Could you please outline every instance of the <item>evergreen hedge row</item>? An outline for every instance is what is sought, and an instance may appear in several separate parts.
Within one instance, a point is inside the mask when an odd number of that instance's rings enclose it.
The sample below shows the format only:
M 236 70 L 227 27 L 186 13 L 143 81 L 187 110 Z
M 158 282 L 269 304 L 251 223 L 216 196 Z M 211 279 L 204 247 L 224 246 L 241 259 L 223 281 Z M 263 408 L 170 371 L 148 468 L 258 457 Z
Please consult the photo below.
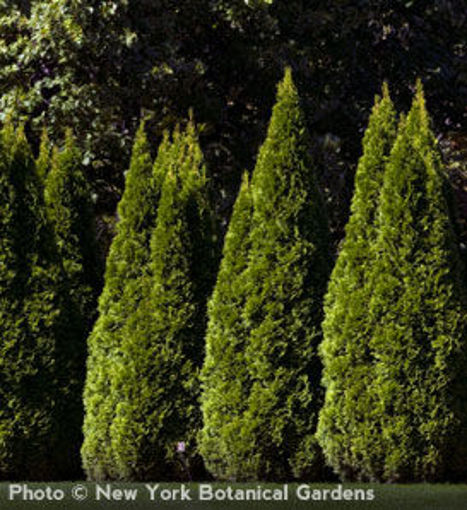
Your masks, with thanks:
M 219 480 L 317 480 L 326 476 L 326 463 L 343 479 L 388 482 L 463 480 L 467 474 L 466 294 L 465 275 L 454 227 L 454 206 L 419 82 L 410 112 L 398 121 L 386 84 L 371 113 L 356 174 L 350 219 L 332 274 L 325 207 L 318 189 L 304 117 L 290 70 L 286 70 L 252 177 L 244 174 L 226 236 L 219 272 L 216 229 L 205 166 L 194 122 L 164 135 L 153 163 L 143 121 L 136 136 L 124 193 L 119 205 L 116 233 L 109 251 L 96 322 L 96 298 L 101 286 L 91 193 L 81 166 L 81 156 L 70 131 L 62 149 L 52 148 L 45 132 L 35 161 L 22 128 L 5 121 L 0 138 L 0 479 L 72 478 L 80 475 L 79 449 L 88 479 L 169 480 L 207 477 L 206 469 Z

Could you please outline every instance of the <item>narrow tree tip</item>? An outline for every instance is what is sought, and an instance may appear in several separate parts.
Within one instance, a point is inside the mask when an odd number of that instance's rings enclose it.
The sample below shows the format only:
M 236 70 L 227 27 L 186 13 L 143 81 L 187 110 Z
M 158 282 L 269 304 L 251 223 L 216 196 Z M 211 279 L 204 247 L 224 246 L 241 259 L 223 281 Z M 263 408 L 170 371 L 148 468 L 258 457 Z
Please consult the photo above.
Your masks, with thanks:
M 389 86 L 387 81 L 384 81 L 382 85 L 382 98 L 387 100 L 391 100 Z
M 249 180 L 249 175 L 247 171 L 244 171 L 242 175 L 241 188 L 241 189 L 245 189 L 249 188 L 250 181 Z
M 284 78 L 279 84 L 278 90 L 279 96 L 283 93 L 287 94 L 291 91 L 295 91 L 295 85 L 293 80 L 292 71 L 291 67 L 289 65 L 287 68 L 286 66 L 284 73 Z

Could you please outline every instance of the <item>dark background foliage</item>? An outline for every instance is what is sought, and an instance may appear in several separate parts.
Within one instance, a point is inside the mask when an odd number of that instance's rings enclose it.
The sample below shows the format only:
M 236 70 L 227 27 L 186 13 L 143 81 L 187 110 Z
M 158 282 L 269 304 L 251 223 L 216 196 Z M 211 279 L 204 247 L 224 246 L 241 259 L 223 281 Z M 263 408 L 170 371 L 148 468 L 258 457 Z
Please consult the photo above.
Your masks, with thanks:
M 337 1 L 273 0 L 179 0 L 98 0 L 0 1 L 1 20 L 0 87 L 0 111 L 3 116 L 10 110 L 27 122 L 28 137 L 37 148 L 41 128 L 46 125 L 53 142 L 62 142 L 65 124 L 73 128 L 83 151 L 83 164 L 95 192 L 102 240 L 109 229 L 105 218 L 112 218 L 123 187 L 123 173 L 128 165 L 132 139 L 141 116 L 150 116 L 148 124 L 155 149 L 164 129 L 185 117 L 190 106 L 202 128 L 201 141 L 206 157 L 218 210 L 225 223 L 228 218 L 243 169 L 252 170 L 257 150 L 264 137 L 277 83 L 285 65 L 291 65 L 322 168 L 321 182 L 329 202 L 334 242 L 339 241 L 347 217 L 355 165 L 361 150 L 360 142 L 374 97 L 384 80 L 388 81 L 397 109 L 408 110 L 416 77 L 422 77 L 436 134 L 441 137 L 458 193 L 465 200 L 465 107 L 467 100 L 466 39 L 466 13 L 464 0 L 397 1 L 341 0 Z

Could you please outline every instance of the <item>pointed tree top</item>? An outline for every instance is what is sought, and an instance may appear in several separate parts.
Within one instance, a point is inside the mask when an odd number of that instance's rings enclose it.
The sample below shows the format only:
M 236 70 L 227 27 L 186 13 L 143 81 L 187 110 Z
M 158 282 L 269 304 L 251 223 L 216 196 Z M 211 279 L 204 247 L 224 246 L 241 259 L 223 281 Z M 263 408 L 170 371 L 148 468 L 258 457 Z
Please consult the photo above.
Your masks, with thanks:
M 422 80 L 419 76 L 416 81 L 415 89 L 416 91 L 416 97 L 422 100 L 424 100 L 424 92 Z
M 242 175 L 242 178 L 240 188 L 240 192 L 249 188 L 250 186 L 250 180 L 249 176 L 248 171 L 245 170 Z
M 416 82 L 416 91 L 412 103 L 411 108 L 407 116 L 405 126 L 420 143 L 428 143 L 433 146 L 436 145 L 436 140 L 431 128 L 431 121 L 426 106 L 426 102 L 422 82 L 419 77 Z
M 48 147 L 50 143 L 50 139 L 49 138 L 47 128 L 44 126 L 41 131 L 41 136 L 40 141 L 41 147 L 44 146 Z
M 24 158 L 25 161 L 32 162 L 33 160 L 33 154 L 25 133 L 25 128 L 23 123 L 19 125 L 19 126 L 15 133 L 14 148 L 13 152 L 14 156 L 21 154 L 20 158 Z
M 286 67 L 284 72 L 284 76 L 282 80 L 278 85 L 277 100 L 278 104 L 282 100 L 287 97 L 295 97 L 298 101 L 298 93 L 295 85 L 293 80 L 292 71 L 291 67 Z
M 385 98 L 390 98 L 389 86 L 388 85 L 387 81 L 384 81 L 382 85 L 382 97 Z
M 130 163 L 130 168 L 137 165 L 138 159 L 143 158 L 150 157 L 150 149 L 145 130 L 145 119 L 142 119 L 136 132 L 132 149 Z
M 292 71 L 291 67 L 289 66 L 287 66 L 284 71 L 284 77 L 282 81 L 282 84 L 289 86 L 294 86 Z

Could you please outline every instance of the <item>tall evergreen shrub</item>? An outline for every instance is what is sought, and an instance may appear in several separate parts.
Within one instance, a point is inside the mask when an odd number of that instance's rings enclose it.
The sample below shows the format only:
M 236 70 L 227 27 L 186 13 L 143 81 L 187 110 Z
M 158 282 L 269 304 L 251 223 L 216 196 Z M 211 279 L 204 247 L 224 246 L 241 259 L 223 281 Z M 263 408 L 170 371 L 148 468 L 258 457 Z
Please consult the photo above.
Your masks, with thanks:
M 206 322 L 206 301 L 210 291 L 213 271 L 211 218 L 206 195 L 206 181 L 203 157 L 192 124 L 183 135 L 176 150 L 172 152 L 157 214 L 157 224 L 151 240 L 150 272 L 145 287 L 147 292 L 125 329 L 121 348 L 122 356 L 116 379 L 120 397 L 111 431 L 112 447 L 115 455 L 118 478 L 136 480 L 186 478 L 196 474 L 199 457 L 197 453 L 196 436 L 200 427 L 201 415 L 198 402 L 199 394 L 199 372 L 204 355 L 204 337 Z M 184 452 L 176 451 L 183 442 Z
M 244 351 L 247 332 L 242 316 L 244 303 L 245 271 L 248 261 L 249 239 L 252 211 L 251 187 L 245 172 L 234 208 L 224 243 L 223 256 L 214 292 L 209 302 L 208 313 L 209 320 L 206 337 L 206 355 L 201 374 L 202 384 L 201 404 L 203 416 L 203 426 L 200 436 L 200 450 L 209 471 L 217 478 L 225 479 L 240 478 L 242 473 L 236 471 L 236 467 L 241 462 L 235 458 L 241 452 L 238 443 L 241 439 L 240 431 L 240 420 L 247 400 L 248 376 L 244 359 Z
M 57 402 L 61 395 L 68 398 L 68 391 L 58 392 L 58 386 L 69 381 L 60 380 L 60 371 L 56 369 L 60 359 L 61 346 L 58 339 L 64 339 L 68 323 L 64 295 L 64 282 L 52 235 L 47 224 L 41 189 L 36 176 L 32 154 L 22 129 L 15 130 L 7 121 L 0 135 L 0 281 L 0 479 L 46 479 L 68 475 L 63 466 L 58 465 L 56 451 L 64 446 L 60 441 L 60 423 L 65 419 Z
M 363 140 L 363 153 L 356 172 L 350 219 L 346 227 L 345 237 L 330 279 L 325 300 L 325 319 L 323 323 L 324 338 L 320 348 L 323 364 L 323 379 L 326 390 L 325 402 L 319 416 L 318 437 L 328 463 L 344 478 L 352 476 L 353 467 L 359 464 L 359 458 L 354 447 L 357 437 L 376 434 L 374 430 L 366 424 L 366 417 L 372 410 L 367 391 L 370 361 L 368 354 L 368 336 L 365 324 L 368 319 L 368 303 L 372 293 L 369 283 L 375 259 L 374 249 L 378 233 L 378 221 L 377 212 L 386 163 L 396 135 L 396 114 L 385 84 L 382 98 L 377 97 Z
M 44 194 L 48 217 L 53 227 L 58 250 L 63 262 L 64 268 L 71 285 L 71 298 L 77 303 L 83 322 L 89 327 L 93 319 L 95 306 L 96 294 L 100 286 L 100 270 L 97 249 L 93 206 L 90 187 L 81 167 L 81 154 L 75 143 L 72 133 L 68 131 L 66 135 L 65 144 L 62 150 L 55 149 L 51 161 L 51 168 L 46 178 Z
M 458 248 L 451 224 L 442 165 L 436 141 L 431 130 L 420 82 L 410 112 L 399 132 L 386 169 L 379 211 L 380 232 L 377 243 L 377 260 L 374 265 L 372 298 L 369 303 L 367 326 L 371 333 L 368 347 L 373 361 L 371 391 L 374 396 L 375 407 L 365 420 L 377 434 L 355 442 L 354 448 L 361 459 L 360 474 L 367 478 L 389 481 L 432 481 L 459 477 L 465 480 L 466 468 L 467 408 L 465 375 L 467 366 L 466 323 L 466 304 Z M 368 463 L 375 451 L 379 454 L 378 464 Z
M 88 341 L 88 350 L 87 373 L 84 394 L 85 417 L 84 422 L 84 440 L 82 448 L 83 466 L 89 479 L 102 479 L 114 476 L 114 464 L 109 431 L 115 412 L 116 401 L 111 385 L 113 378 L 115 366 L 119 357 L 122 329 L 128 318 L 137 308 L 142 292 L 141 280 L 146 273 L 150 253 L 149 244 L 155 221 L 160 192 L 159 178 L 160 166 L 153 167 L 143 122 L 136 135 L 130 166 L 126 178 L 125 190 L 118 207 L 118 220 L 116 234 L 111 245 L 106 265 L 104 288 L 99 300 L 98 317 Z M 164 141 L 159 152 L 163 152 L 168 144 Z
M 239 450 L 242 461 L 235 469 L 243 478 L 273 480 L 319 476 L 322 466 L 320 451 L 314 437 L 318 411 L 322 402 L 320 383 L 321 372 L 317 349 L 321 339 L 322 301 L 330 268 L 330 258 L 328 246 L 328 228 L 322 200 L 318 191 L 305 122 L 289 69 L 279 87 L 266 139 L 260 150 L 252 180 L 253 212 L 249 262 L 245 279 L 246 297 L 244 316 L 249 332 L 244 357 L 249 376 L 249 395 L 240 430 Z
M 66 417 L 60 427 L 63 445 L 61 449 L 63 456 L 60 464 L 70 464 L 74 477 L 81 473 L 79 452 L 82 440 L 83 405 L 82 400 L 85 373 L 86 341 L 95 314 L 96 300 L 101 278 L 99 260 L 97 254 L 93 209 L 90 189 L 81 168 L 81 155 L 76 146 L 71 132 L 67 132 L 64 148 L 59 151 L 55 148 L 50 164 L 50 170 L 42 176 L 45 180 L 44 196 L 47 216 L 53 231 L 57 251 L 63 266 L 66 282 L 69 320 L 65 338 L 59 339 L 60 357 L 57 361 L 57 369 L 61 371 L 59 387 L 63 394 L 58 398 L 57 406 L 61 407 L 62 418 Z M 46 150 L 41 147 L 39 164 L 48 160 L 44 155 Z M 47 140 L 43 140 L 42 146 L 46 145 Z

